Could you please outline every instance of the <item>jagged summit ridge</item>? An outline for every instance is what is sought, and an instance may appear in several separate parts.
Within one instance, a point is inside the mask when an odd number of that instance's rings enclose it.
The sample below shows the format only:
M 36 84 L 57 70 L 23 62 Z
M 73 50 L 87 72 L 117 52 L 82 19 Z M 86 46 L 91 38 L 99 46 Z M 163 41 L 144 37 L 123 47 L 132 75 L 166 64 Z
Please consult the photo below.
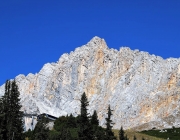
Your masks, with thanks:
M 122 125 L 127 129 L 141 125 L 153 121 L 157 122 L 157 127 L 167 127 L 179 125 L 180 121 L 177 116 L 179 112 L 179 103 L 180 95 L 179 91 L 180 81 L 180 59 L 164 59 L 158 56 L 152 55 L 148 53 L 137 50 L 132 50 L 127 47 L 122 47 L 119 51 L 115 49 L 108 49 L 105 40 L 95 36 L 91 41 L 81 47 L 75 49 L 75 51 L 68 54 L 63 54 L 56 63 L 48 63 L 44 65 L 40 72 L 36 74 L 20 75 L 15 78 L 19 87 L 21 95 L 21 100 L 23 107 L 22 109 L 28 113 L 47 113 L 56 116 L 70 114 L 77 115 L 80 111 L 80 104 L 79 100 L 82 93 L 86 93 L 90 102 L 89 111 L 91 113 L 95 110 L 97 110 L 101 125 L 104 125 L 108 105 L 109 103 L 114 111 L 113 114 L 113 120 L 115 123 L 114 127 L 118 128 Z M 170 116 L 174 116 L 173 124 L 167 121 L 164 118 Z M 1 96 L 4 92 L 4 87 L 0 86 L 0 92 Z

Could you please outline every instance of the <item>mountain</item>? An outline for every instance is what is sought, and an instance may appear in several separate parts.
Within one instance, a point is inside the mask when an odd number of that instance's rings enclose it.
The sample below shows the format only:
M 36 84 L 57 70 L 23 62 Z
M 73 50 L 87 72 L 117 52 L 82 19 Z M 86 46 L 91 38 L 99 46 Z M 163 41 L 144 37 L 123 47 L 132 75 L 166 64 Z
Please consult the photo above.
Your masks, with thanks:
M 100 125 L 104 126 L 108 105 L 110 104 L 113 111 L 113 115 L 114 127 L 119 129 L 122 125 L 125 129 L 134 128 L 138 130 L 143 129 L 150 129 L 154 127 L 159 128 L 166 128 L 174 126 L 180 126 L 180 59 L 176 59 L 172 58 L 166 59 L 137 50 L 132 50 L 127 47 L 123 47 L 118 50 L 108 48 L 104 39 L 95 36 L 91 41 L 81 47 L 76 48 L 74 52 L 70 52 L 70 54 L 63 54 L 56 63 L 46 63 L 38 74 L 19 75 L 15 78 L 17 82 L 21 96 L 22 110 L 28 113 L 47 113 L 56 116 L 66 115 L 71 113 L 75 116 L 80 113 L 80 98 L 82 93 L 86 92 L 89 102 L 89 111 L 92 115 L 94 109 L 98 112 L 98 116 L 100 120 Z M 4 84 L 0 88 L 0 95 L 3 95 L 4 91 Z

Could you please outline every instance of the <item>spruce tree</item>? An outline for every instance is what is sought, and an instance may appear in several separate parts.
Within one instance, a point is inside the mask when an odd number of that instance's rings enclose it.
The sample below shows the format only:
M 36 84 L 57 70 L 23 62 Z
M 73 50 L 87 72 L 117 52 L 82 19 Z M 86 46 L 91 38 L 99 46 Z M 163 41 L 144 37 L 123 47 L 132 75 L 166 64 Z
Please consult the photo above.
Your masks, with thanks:
M 110 108 L 110 104 L 108 107 L 108 114 L 107 112 L 108 117 L 104 119 L 106 119 L 106 136 L 108 140 L 115 140 L 116 138 L 114 135 L 113 131 L 112 133 L 112 128 L 113 126 L 112 125 L 114 124 L 111 119 L 112 114 L 112 110 Z
M 4 129 L 3 124 L 4 120 L 3 122 L 4 115 L 3 108 L 3 102 L 1 97 L 0 99 L 0 139 L 3 139 L 3 129 Z
M 24 129 L 23 128 L 23 112 L 21 111 L 20 110 L 22 106 L 20 104 L 20 97 L 19 99 L 20 94 L 18 90 L 18 87 L 15 81 L 16 80 L 12 81 L 11 86 L 12 86 L 11 93 L 11 99 L 10 97 L 11 101 L 9 102 L 11 102 L 10 106 L 11 112 L 11 125 L 9 131 L 9 136 L 19 140 L 24 139 L 22 134 L 23 134 Z
M 63 128 L 60 134 L 60 140 L 74 140 L 74 139 L 71 135 L 70 130 L 67 128 Z
M 2 102 L 1 109 L 2 107 L 1 114 L 1 122 L 0 127 L 2 131 L 1 132 L 1 137 L 6 140 L 7 139 L 14 139 L 23 140 L 23 114 L 20 110 L 21 108 L 19 96 L 20 94 L 18 90 L 18 87 L 14 79 L 11 83 L 11 81 L 6 81 L 5 88 L 5 93 L 3 97 L 2 98 Z
M 8 117 L 10 110 L 9 112 L 10 106 L 9 107 L 10 103 L 10 99 L 9 101 L 10 97 L 10 81 L 6 81 L 5 86 L 5 93 L 2 97 L 1 100 L 1 124 L 0 122 L 1 127 L 0 125 L 1 131 L 1 138 L 5 140 L 8 139 L 8 131 L 7 127 L 8 129 L 7 125 L 9 124 L 7 124 L 9 119 L 8 120 L 9 116 Z
M 73 137 L 72 137 L 69 129 L 66 129 L 66 136 L 65 140 L 74 140 Z
M 48 140 L 48 136 L 49 128 L 47 128 L 47 125 L 49 121 L 48 120 L 48 119 L 43 116 L 41 119 L 42 120 L 37 121 L 39 122 L 37 123 L 35 128 L 33 132 L 33 137 L 30 139 L 37 140 Z
M 105 133 L 104 129 L 100 126 L 99 127 L 99 122 L 98 117 L 96 111 L 94 111 L 93 115 L 91 117 L 91 124 L 93 128 L 93 132 L 94 138 L 92 139 L 97 140 L 104 140 L 105 138 Z
M 76 123 L 76 119 L 71 113 L 70 116 L 67 117 L 67 124 L 68 128 L 76 128 L 77 124 Z
M 91 125 L 93 125 L 98 126 L 99 124 L 99 122 L 96 110 L 95 110 L 91 118 Z
M 124 131 L 122 125 L 121 128 L 119 131 L 119 140 L 125 140 Z
M 88 101 L 85 93 L 83 93 L 81 97 L 81 112 L 79 120 L 79 133 L 78 131 L 79 139 L 82 140 L 93 140 L 93 132 L 92 127 L 89 120 L 89 116 L 88 116 L 89 114 L 87 112 L 87 107 L 89 104 L 89 102 Z

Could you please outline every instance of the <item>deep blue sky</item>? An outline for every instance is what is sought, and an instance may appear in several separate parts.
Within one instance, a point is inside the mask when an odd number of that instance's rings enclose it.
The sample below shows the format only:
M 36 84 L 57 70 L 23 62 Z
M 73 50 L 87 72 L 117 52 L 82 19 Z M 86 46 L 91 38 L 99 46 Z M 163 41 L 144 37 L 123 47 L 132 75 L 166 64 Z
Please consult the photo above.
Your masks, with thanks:
M 8 79 L 13 78 L 19 74 L 37 73 L 46 62 L 56 62 L 63 53 L 68 53 L 76 48 L 85 44 L 94 36 L 98 36 L 105 39 L 109 47 L 118 49 L 122 46 L 128 46 L 132 49 L 138 49 L 143 51 L 147 51 L 151 54 L 162 56 L 163 58 L 174 57 L 180 58 L 180 0 L 107 0 L 90 0 L 86 1 L 82 0 L 7 0 L 0 0 L 0 67 L 0 85 L 4 83 Z

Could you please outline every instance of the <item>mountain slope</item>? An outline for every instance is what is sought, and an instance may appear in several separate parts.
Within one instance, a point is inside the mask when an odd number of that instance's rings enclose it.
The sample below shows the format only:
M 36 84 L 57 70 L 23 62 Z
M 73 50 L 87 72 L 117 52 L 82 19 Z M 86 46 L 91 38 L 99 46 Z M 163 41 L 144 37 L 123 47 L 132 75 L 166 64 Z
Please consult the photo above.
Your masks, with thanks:
M 95 110 L 97 110 L 101 125 L 105 125 L 105 120 L 108 104 L 110 104 L 113 110 L 113 120 L 115 123 L 114 127 L 119 129 L 122 124 L 125 129 L 139 126 L 151 122 L 158 128 L 176 126 L 180 126 L 180 118 L 177 117 L 180 109 L 180 59 L 169 58 L 165 60 L 160 57 L 136 50 L 133 51 L 126 47 L 122 47 L 119 51 L 114 49 L 109 49 L 104 40 L 98 37 L 94 37 L 89 43 L 81 47 L 75 49 L 75 51 L 68 54 L 63 54 L 60 58 L 58 62 L 45 64 L 38 74 L 28 74 L 27 76 L 19 75 L 15 78 L 17 81 L 21 95 L 21 100 L 23 107 L 22 109 L 28 113 L 47 113 L 56 116 L 70 114 L 77 115 L 80 111 L 80 99 L 82 92 L 86 93 L 90 102 L 89 111 L 91 113 Z M 165 117 L 174 116 L 173 122 L 166 121 Z M 4 94 L 4 84 L 0 88 L 0 94 Z M 152 127 L 148 124 L 148 128 Z

